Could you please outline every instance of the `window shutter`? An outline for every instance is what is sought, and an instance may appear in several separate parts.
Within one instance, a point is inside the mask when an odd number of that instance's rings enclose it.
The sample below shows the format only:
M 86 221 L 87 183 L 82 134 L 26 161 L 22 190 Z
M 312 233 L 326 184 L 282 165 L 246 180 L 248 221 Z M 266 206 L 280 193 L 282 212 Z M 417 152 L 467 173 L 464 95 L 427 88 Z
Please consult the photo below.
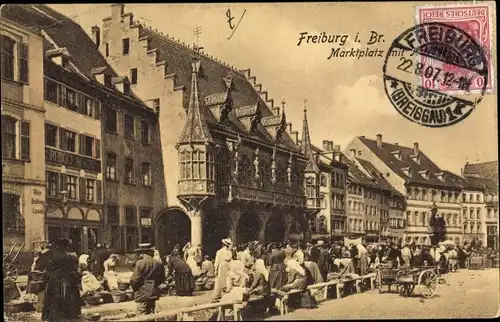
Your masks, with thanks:
M 28 65 L 28 45 L 24 43 L 19 43 L 18 46 L 18 53 L 19 79 L 20 81 L 27 84 L 28 82 L 28 76 L 29 72 Z
M 29 160 L 30 158 L 30 123 L 25 121 L 21 121 L 20 123 L 21 129 L 21 159 L 25 160 Z
M 84 177 L 80 177 L 79 180 L 79 187 L 80 201 L 85 201 L 86 199 L 86 179 Z
M 79 134 L 78 136 L 79 144 L 79 149 L 78 153 L 82 155 L 84 155 L 85 151 L 85 136 L 83 134 Z
M 59 135 L 60 141 L 60 146 L 59 146 L 61 150 L 67 150 L 66 141 L 66 131 L 64 129 L 60 128 L 59 131 L 60 137 Z
M 101 155 L 101 150 L 100 152 L 101 147 L 100 145 L 100 141 L 99 139 L 95 139 L 95 157 L 98 159 L 100 159 Z
M 96 180 L 96 202 L 98 203 L 102 203 L 102 181 L 98 180 Z
M 97 120 L 101 120 L 101 105 L 99 100 L 94 100 L 95 113 L 95 117 Z

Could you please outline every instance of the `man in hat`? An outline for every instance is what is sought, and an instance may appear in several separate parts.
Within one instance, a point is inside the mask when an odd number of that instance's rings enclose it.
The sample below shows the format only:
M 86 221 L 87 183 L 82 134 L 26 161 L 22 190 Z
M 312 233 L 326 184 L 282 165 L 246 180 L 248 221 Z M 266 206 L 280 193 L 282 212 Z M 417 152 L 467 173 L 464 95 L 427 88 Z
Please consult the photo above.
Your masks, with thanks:
M 326 281 L 329 270 L 330 259 L 330 255 L 326 245 L 323 240 L 319 240 L 318 242 L 318 246 L 320 247 L 318 259 L 318 267 L 322 276 L 324 281 Z
M 135 251 L 140 255 L 140 259 L 136 263 L 132 277 L 130 279 L 130 284 L 135 293 L 134 299 L 137 305 L 138 314 L 152 314 L 155 310 L 156 302 L 159 297 L 160 291 L 158 287 L 165 279 L 165 271 L 163 265 L 154 259 L 153 256 L 154 251 L 150 244 L 141 244 Z
M 222 290 L 226 283 L 226 277 L 229 270 L 229 263 L 233 258 L 233 254 L 231 249 L 233 244 L 230 238 L 226 238 L 221 241 L 223 246 L 217 251 L 215 259 L 214 268 L 216 272 L 216 276 L 214 290 L 214 297 L 213 301 L 215 302 L 219 301 L 222 296 Z

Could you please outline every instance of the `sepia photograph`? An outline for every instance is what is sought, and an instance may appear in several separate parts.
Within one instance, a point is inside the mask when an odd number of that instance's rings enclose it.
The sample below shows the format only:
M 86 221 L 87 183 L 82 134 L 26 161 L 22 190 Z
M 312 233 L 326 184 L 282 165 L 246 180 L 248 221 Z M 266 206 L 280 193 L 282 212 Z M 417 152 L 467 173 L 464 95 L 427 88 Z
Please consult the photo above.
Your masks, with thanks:
M 208 321 L 498 318 L 500 314 L 498 128 L 496 2 L 468 1 L 187 3 L 0 4 L 3 273 L 5 321 Z

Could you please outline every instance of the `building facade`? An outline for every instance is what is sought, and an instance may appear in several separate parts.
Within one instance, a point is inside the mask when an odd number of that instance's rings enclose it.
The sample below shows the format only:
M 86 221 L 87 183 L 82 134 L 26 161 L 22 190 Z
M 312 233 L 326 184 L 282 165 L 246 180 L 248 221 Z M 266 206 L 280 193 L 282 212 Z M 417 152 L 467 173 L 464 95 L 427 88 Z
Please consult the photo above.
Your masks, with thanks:
M 462 188 L 460 182 L 455 176 L 445 172 L 436 165 L 419 149 L 419 144 L 415 143 L 413 148 L 405 147 L 398 144 L 390 144 L 382 141 L 382 135 L 378 134 L 376 140 L 368 139 L 364 137 L 356 137 L 348 144 L 347 149 L 357 151 L 379 171 L 384 175 L 384 179 L 397 191 L 406 197 L 406 225 L 403 243 L 430 244 L 430 232 L 429 223 L 433 204 L 438 208 L 438 216 L 443 216 L 447 223 L 447 238 L 452 240 L 459 244 L 462 243 L 462 227 L 460 223 L 461 204 L 460 195 Z
M 238 243 L 253 239 L 270 241 L 279 240 L 296 233 L 304 238 L 310 238 L 309 220 L 319 212 L 319 169 L 310 148 L 305 142 L 310 142 L 306 119 L 302 146 L 298 147 L 298 134 L 286 121 L 284 106 L 276 106 L 249 70 L 238 70 L 202 52 L 200 48 L 184 44 L 135 20 L 132 13 L 126 13 L 123 4 L 111 5 L 111 15 L 103 20 L 102 28 L 98 26 L 92 28 L 94 43 L 108 63 L 119 75 L 128 75 L 131 90 L 157 114 L 166 193 L 166 207 L 152 214 L 156 230 L 156 243 L 162 253 L 168 253 L 174 245 L 190 241 L 194 244 L 202 244 L 206 253 L 213 254 L 220 246 L 220 240 L 229 236 Z
M 17 245 L 16 252 L 24 243 L 24 251 L 30 251 L 35 249 L 37 242 L 44 240 L 45 184 L 45 163 L 43 143 L 44 124 L 43 83 L 43 66 L 42 62 L 43 42 L 41 35 L 35 30 L 26 28 L 11 19 L 2 17 L 0 21 L 1 53 L 1 117 L 2 131 L 1 135 L 2 145 L 2 213 L 4 232 L 3 242 L 4 252 L 8 252 L 15 243 Z

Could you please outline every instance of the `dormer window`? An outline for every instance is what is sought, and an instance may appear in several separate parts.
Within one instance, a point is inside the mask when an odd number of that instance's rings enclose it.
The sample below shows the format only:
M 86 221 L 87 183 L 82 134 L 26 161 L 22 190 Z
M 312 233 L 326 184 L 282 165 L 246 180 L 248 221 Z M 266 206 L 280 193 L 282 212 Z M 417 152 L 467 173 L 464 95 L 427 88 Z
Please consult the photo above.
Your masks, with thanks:
M 437 173 L 435 174 L 438 179 L 439 180 L 444 182 L 445 180 L 445 174 L 442 172 Z
M 402 159 L 402 154 L 400 150 L 395 150 L 397 151 L 391 151 L 391 154 L 397 159 L 401 161 Z
M 61 60 L 61 66 L 66 69 L 69 69 L 69 58 L 64 56 L 63 56 Z
M 427 180 L 429 180 L 429 171 L 427 170 L 422 170 L 420 171 L 419 172 L 419 173 L 422 177 L 423 178 Z
M 412 175 L 412 171 L 411 167 L 404 167 L 406 168 L 402 168 L 402 170 L 407 177 L 411 177 Z
M 415 163 L 420 164 L 420 156 L 419 154 L 417 155 L 412 155 L 411 158 Z

